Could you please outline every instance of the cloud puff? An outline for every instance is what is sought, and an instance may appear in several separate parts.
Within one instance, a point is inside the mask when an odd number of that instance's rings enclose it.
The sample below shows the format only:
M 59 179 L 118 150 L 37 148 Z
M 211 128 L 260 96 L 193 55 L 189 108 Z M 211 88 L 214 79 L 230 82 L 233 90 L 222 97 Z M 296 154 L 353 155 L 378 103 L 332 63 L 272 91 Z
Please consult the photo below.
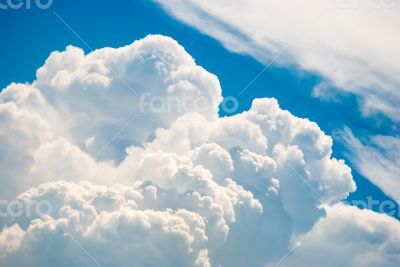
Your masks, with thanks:
M 392 218 L 385 215 L 379 215 L 369 210 L 361 210 L 355 207 L 350 207 L 339 204 L 327 209 L 328 216 L 322 219 L 318 222 L 314 231 L 301 244 L 285 262 L 280 265 L 284 267 L 295 266 L 300 262 L 305 266 L 315 267 L 319 266 L 336 267 L 334 266 L 353 267 L 369 267 L 380 266 L 393 267 L 397 266 L 400 261 L 400 245 L 399 222 Z
M 332 158 L 332 139 L 321 131 L 315 123 L 293 116 L 290 112 L 282 110 L 275 99 L 256 99 L 248 111 L 228 117 L 218 117 L 218 106 L 221 101 L 221 91 L 217 78 L 195 64 L 194 60 L 172 39 L 161 36 L 149 36 L 125 47 L 101 49 L 85 55 L 79 48 L 69 47 L 63 52 L 53 52 L 37 74 L 37 80 L 30 84 L 12 84 L 0 93 L 0 143 L 2 151 L 0 174 L 2 185 L 0 195 L 18 211 L 0 218 L 0 264 L 6 266 L 52 265 L 63 266 L 87 266 L 89 261 L 94 259 L 104 266 L 260 266 L 278 262 L 291 247 L 294 240 L 308 233 L 321 218 L 326 218 L 327 204 L 338 202 L 356 189 L 350 169 L 342 160 Z M 44 214 L 32 208 L 32 203 L 49 203 L 51 208 Z M 165 106 L 163 112 L 151 102 L 155 99 Z M 81 253 L 78 243 L 93 259 Z M 199 98 L 202 105 L 194 104 Z M 384 226 L 381 231 L 391 231 Z M 166 102 L 173 99 L 173 106 Z
M 41 68 L 37 72 L 37 79 L 32 83 L 32 87 L 39 88 L 41 94 L 45 95 L 46 104 L 56 112 L 55 123 L 62 121 L 59 131 L 62 135 L 80 146 L 86 144 L 88 150 L 94 153 L 101 149 L 111 138 L 121 126 L 128 122 L 132 118 L 137 116 L 135 125 L 130 124 L 108 148 L 102 155 L 109 154 L 109 158 L 114 159 L 123 156 L 124 148 L 128 145 L 136 144 L 140 145 L 156 128 L 167 126 L 180 115 L 190 111 L 197 111 L 203 114 L 209 119 L 217 117 L 218 106 L 222 99 L 220 86 L 217 78 L 196 64 L 192 57 L 173 39 L 159 36 L 153 36 L 118 49 L 110 48 L 103 48 L 86 55 L 81 48 L 69 46 L 65 51 L 52 53 Z M 146 103 L 147 97 L 169 98 L 174 99 L 187 104 L 171 109 L 167 112 L 152 112 L 152 104 L 157 105 L 157 103 Z M 4 91 L 8 98 L 17 99 L 18 90 L 12 85 Z M 189 102 L 193 98 L 202 98 L 202 106 Z M 35 108 L 42 109 L 43 103 Z
M 37 72 L 37 79 L 30 85 L 12 84 L 3 90 L 0 96 L 1 110 L 1 147 L 6 152 L 3 161 L 5 171 L 9 165 L 19 166 L 19 172 L 28 174 L 32 171 L 27 164 L 35 157 L 42 157 L 58 144 L 46 144 L 59 138 L 65 139 L 73 145 L 83 149 L 93 156 L 117 162 L 123 159 L 126 147 L 134 144 L 141 145 L 159 127 L 167 126 L 180 115 L 190 111 L 198 111 L 208 119 L 216 119 L 218 110 L 218 106 L 221 101 L 221 90 L 217 78 L 200 67 L 194 61 L 177 42 L 167 37 L 153 36 L 136 42 L 131 45 L 117 49 L 109 48 L 100 49 L 87 55 L 80 48 L 69 46 L 65 51 L 52 53 L 41 68 Z M 152 106 L 148 107 L 148 97 L 157 97 L 163 99 L 170 99 L 187 103 L 177 108 L 172 108 L 166 112 L 153 112 Z M 80 153 L 77 149 L 70 149 L 60 156 L 69 156 L 65 153 Z M 189 100 L 201 98 L 201 105 L 195 105 Z M 11 176 L 18 170 L 15 166 L 7 176 Z M 58 142 L 60 149 L 69 149 Z M 27 144 L 20 142 L 16 145 L 16 140 L 23 140 Z M 11 185 L 10 194 L 16 193 Z M 28 181 L 24 187 L 34 185 Z
M 329 97 L 333 90 L 358 96 L 363 114 L 369 115 L 379 112 L 384 114 L 396 121 L 400 120 L 398 105 L 400 98 L 398 89 L 400 85 L 400 68 L 397 60 L 400 56 L 399 51 L 400 37 L 397 33 L 400 15 L 399 4 L 395 1 L 341 1 L 329 0 L 325 1 L 315 0 L 305 2 L 300 0 L 282 1 L 238 0 L 232 1 L 220 0 L 214 1 L 192 0 L 188 1 L 178 0 L 156 0 L 166 11 L 180 20 L 217 39 L 231 51 L 248 54 L 268 65 L 276 56 L 281 57 L 275 64 L 287 66 L 296 65 L 301 69 L 321 75 L 325 80 L 315 88 L 314 95 L 323 98 Z

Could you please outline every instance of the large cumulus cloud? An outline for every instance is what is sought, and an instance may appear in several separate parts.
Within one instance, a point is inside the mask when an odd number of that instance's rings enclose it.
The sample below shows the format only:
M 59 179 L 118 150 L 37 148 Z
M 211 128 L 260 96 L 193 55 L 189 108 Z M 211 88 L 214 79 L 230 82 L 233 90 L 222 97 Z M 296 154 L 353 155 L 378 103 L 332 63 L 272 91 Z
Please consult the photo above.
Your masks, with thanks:
M 26 164 L 34 158 L 48 155 L 53 149 L 66 151 L 61 156 L 69 156 L 80 151 L 65 147 L 66 141 L 99 158 L 119 162 L 124 156 L 125 147 L 135 144 L 140 145 L 159 127 L 167 126 L 180 115 L 189 111 L 198 111 L 209 119 L 216 118 L 221 96 L 221 90 L 217 78 L 196 64 L 190 55 L 172 39 L 158 36 L 154 36 L 136 42 L 131 45 L 117 49 L 109 48 L 100 49 L 85 56 L 81 48 L 69 46 L 65 51 L 52 53 L 41 68 L 37 72 L 37 78 L 31 85 L 12 84 L 3 90 L 0 97 L 2 115 L 1 126 L 2 139 L 1 144 L 3 150 L 12 152 L 2 162 L 4 169 L 11 164 L 18 165 L 21 171 L 27 168 Z M 151 112 L 151 107 L 139 107 L 146 92 L 151 96 L 164 97 L 185 101 L 186 105 L 182 105 L 164 112 Z M 202 98 L 203 105 L 195 105 L 190 99 Z M 55 144 L 48 144 L 57 139 L 66 139 Z M 25 144 L 19 141 L 17 145 L 15 140 L 24 140 Z M 12 168 L 14 173 L 19 168 Z M 11 130 L 8 126 L 13 125 Z
M 26 211 L 32 203 L 51 203 L 51 209 L 45 214 L 34 212 L 0 219 L 2 230 L 0 234 L 0 264 L 7 266 L 88 266 L 91 257 L 77 256 L 80 252 L 78 244 L 103 266 L 261 266 L 278 262 L 293 245 L 295 240 L 305 235 L 323 220 L 345 222 L 329 205 L 339 202 L 355 189 L 350 168 L 341 160 L 332 158 L 332 139 L 323 133 L 315 123 L 293 116 L 290 112 L 282 110 L 275 99 L 255 99 L 249 111 L 228 117 L 218 117 L 218 107 L 222 99 L 218 79 L 203 69 L 172 39 L 161 36 L 149 36 L 125 47 L 101 49 L 86 55 L 77 47 L 68 47 L 65 51 L 52 53 L 32 84 L 12 84 L 0 94 L 0 145 L 3 152 L 1 159 L 1 199 L 17 201 L 19 209 Z M 379 229 L 386 234 L 400 227 L 393 221 L 390 228 L 383 226 Z M 150 102 L 155 99 L 164 105 L 162 112 Z M 367 221 L 378 219 L 384 216 L 371 213 Z M 355 227 L 355 232 L 365 236 L 366 232 Z M 346 231 L 339 230 L 337 236 L 346 235 Z M 362 239 L 368 249 L 370 240 Z M 343 205 L 345 212 L 352 208 Z M 386 242 L 383 237 L 377 244 Z

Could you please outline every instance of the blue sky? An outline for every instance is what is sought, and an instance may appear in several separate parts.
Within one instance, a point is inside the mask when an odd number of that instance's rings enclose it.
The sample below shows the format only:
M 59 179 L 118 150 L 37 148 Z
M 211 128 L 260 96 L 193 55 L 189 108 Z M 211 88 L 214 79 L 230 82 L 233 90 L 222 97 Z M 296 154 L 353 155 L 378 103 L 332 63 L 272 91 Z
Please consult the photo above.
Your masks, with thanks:
M 264 65 L 251 57 L 230 52 L 217 41 L 178 21 L 167 14 L 156 4 L 146 1 L 137 1 L 120 1 L 118 5 L 107 1 L 55 1 L 50 10 L 12 10 L 2 11 L 0 19 L 3 26 L 0 48 L 3 53 L 0 63 L 0 85 L 2 89 L 12 82 L 29 82 L 35 79 L 35 70 L 42 65 L 51 51 L 62 50 L 69 44 L 81 47 L 87 52 L 91 51 L 52 13 L 53 9 L 94 49 L 108 46 L 117 47 L 128 44 L 149 34 L 160 34 L 170 36 L 179 42 L 195 59 L 197 63 L 218 76 L 223 90 L 223 95 L 237 97 L 239 101 L 239 111 L 248 109 L 253 99 L 263 97 L 275 97 L 283 109 L 287 109 L 297 116 L 307 118 L 316 122 L 328 134 L 333 135 L 347 125 L 357 137 L 380 134 L 387 135 L 395 135 L 397 130 L 389 120 L 380 115 L 368 118 L 362 116 L 357 106 L 357 101 L 353 95 L 341 95 L 337 101 L 326 101 L 311 97 L 311 90 L 322 80 L 318 75 L 305 72 L 295 67 L 287 68 L 274 66 L 266 71 L 241 95 L 238 95 L 254 77 L 263 69 Z M 378 188 L 358 173 L 356 168 L 351 168 L 358 187 L 357 191 L 350 196 L 350 200 L 357 199 L 365 199 L 368 195 L 379 200 L 391 199 Z M 334 157 L 345 158 L 343 144 L 334 140 Z M 346 158 L 346 163 L 351 166 L 351 161 Z
M 400 6 L 391 1 L 281 0 L 190 0 L 54 1 L 49 9 L 40 10 L 34 0 L 30 9 L 21 8 L 4 10 L 14 0 L 0 0 L 1 43 L 0 82 L 0 265 L 5 267 L 48 266 L 91 266 L 240 267 L 244 266 L 287 267 L 303 266 L 314 267 L 398 267 L 400 260 L 400 133 L 399 90 L 400 84 L 399 45 Z M 238 109 L 231 113 L 218 105 L 230 96 L 238 100 Z

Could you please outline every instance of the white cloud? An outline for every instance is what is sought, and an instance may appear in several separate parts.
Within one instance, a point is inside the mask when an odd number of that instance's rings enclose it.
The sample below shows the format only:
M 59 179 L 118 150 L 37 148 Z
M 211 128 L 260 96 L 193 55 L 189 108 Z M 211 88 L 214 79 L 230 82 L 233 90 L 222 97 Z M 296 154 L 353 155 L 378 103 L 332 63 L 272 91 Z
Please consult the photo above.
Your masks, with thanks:
M 79 48 L 69 47 L 66 51 L 53 53 L 37 74 L 37 80 L 30 84 L 13 84 L 0 93 L 0 144 L 2 151 L 0 174 L 2 186 L 0 192 L 2 200 L 16 200 L 14 207 L 25 212 L 0 218 L 0 265 L 9 266 L 41 265 L 46 266 L 87 266 L 89 260 L 57 226 L 63 227 L 103 266 L 260 266 L 275 263 L 289 250 L 292 240 L 307 233 L 326 213 L 325 202 L 337 202 L 356 189 L 350 169 L 343 161 L 332 158 L 332 139 L 321 131 L 315 123 L 293 116 L 290 112 L 282 110 L 275 99 L 255 99 L 250 110 L 230 117 L 217 117 L 218 106 L 221 101 L 221 91 L 217 78 L 195 64 L 194 60 L 172 39 L 160 36 L 149 36 L 125 47 L 100 49 L 85 56 Z M 151 108 L 140 110 L 140 96 L 148 92 L 165 100 L 171 94 L 184 102 L 187 97 L 201 98 L 204 106 L 191 105 L 182 110 L 160 113 Z M 134 95 L 104 67 L 106 61 L 139 95 Z M 51 210 L 46 215 L 30 210 L 32 203 L 51 203 Z M 139 112 L 138 118 L 115 139 L 112 134 L 122 128 L 131 115 Z M 102 159 L 94 157 L 99 147 L 111 139 L 112 150 L 105 150 Z
M 141 203 L 149 203 L 146 198 L 151 197 L 150 188 L 146 187 L 141 190 L 132 187 L 116 186 L 109 188 L 88 183 L 74 184 L 61 182 L 41 185 L 38 189 L 33 189 L 19 196 L 28 203 L 32 199 L 50 201 L 53 205 L 53 210 L 51 216 L 44 216 L 31 221 L 28 227 L 22 228 L 16 224 L 9 228 L 4 229 L 0 236 L 0 240 L 6 239 L 0 246 L 4 246 L 8 249 L 2 253 L 0 260 L 3 266 L 28 266 L 35 266 L 40 263 L 61 266 L 86 266 L 92 263 L 64 233 L 63 229 L 73 236 L 76 242 L 95 255 L 95 259 L 103 266 L 156 266 L 161 263 L 165 266 L 210 266 L 205 245 L 207 238 L 205 234 L 205 220 L 199 215 L 189 211 L 180 209 L 159 211 L 148 209 L 144 210 L 140 209 Z
M 361 105 L 361 109 L 365 116 L 380 112 L 397 121 L 400 120 L 398 105 L 400 101 L 399 86 L 400 67 L 396 59 L 400 57 L 398 48 L 400 41 L 397 26 L 400 22 L 400 5 L 395 1 L 354 1 L 314 0 L 305 2 L 300 0 L 292 1 L 228 0 L 205 1 L 201 0 L 156 0 L 168 12 L 182 21 L 215 38 L 232 51 L 251 55 L 267 65 L 287 47 L 287 51 L 275 64 L 287 66 L 296 65 L 301 69 L 321 75 L 325 80 L 315 88 L 314 96 L 332 97 L 332 89 L 357 95 Z
M 383 190 L 388 195 L 399 203 L 400 203 L 400 197 L 398 193 L 400 186 L 400 140 L 398 137 L 379 135 L 369 137 L 363 141 L 356 138 L 353 134 L 350 129 L 347 128 L 341 132 L 341 138 L 347 148 L 347 155 L 360 173 L 361 174 Z
M 227 266 L 242 266 L 249 263 L 253 266 L 272 266 L 287 254 L 285 250 L 271 256 L 271 248 L 274 253 L 281 240 L 263 235 L 269 230 L 282 232 L 288 226 L 278 225 L 253 216 L 258 213 L 256 206 L 250 206 L 239 201 L 235 203 L 236 222 L 219 221 L 214 219 L 223 211 L 215 201 L 219 197 L 208 199 L 195 193 L 178 195 L 174 192 L 151 185 L 137 184 L 133 186 L 116 185 L 108 187 L 86 182 L 75 183 L 61 182 L 54 182 L 30 189 L 17 198 L 28 206 L 31 201 L 49 201 L 53 208 L 49 215 L 41 216 L 32 215 L 27 225 L 25 218 L 17 218 L 10 227 L 4 228 L 0 235 L 0 262 L 5 266 L 26 266 L 40 263 L 46 266 L 50 263 L 59 266 L 86 266 L 92 264 L 68 236 L 64 234 L 64 229 L 98 262 L 103 266 L 156 266 L 161 263 L 165 266 L 217 266 L 222 262 Z M 399 222 L 388 216 L 339 204 L 333 206 L 326 206 L 327 216 L 316 222 L 315 229 L 305 237 L 301 235 L 292 237 L 288 250 L 295 246 L 294 251 L 280 266 L 298 266 L 299 262 L 307 266 L 347 266 L 351 267 L 396 266 L 399 260 L 400 226 Z M 271 262 L 259 255 L 267 255 L 275 260 Z M 231 193 L 231 202 L 242 193 L 235 195 Z M 235 253 L 239 253 L 241 257 L 236 257 Z M 272 229 L 262 227 L 270 227 L 276 226 Z
M 33 171 L 30 166 L 35 156 L 39 161 L 44 157 L 65 157 L 72 153 L 79 154 L 81 148 L 85 148 L 88 153 L 94 156 L 101 151 L 100 158 L 119 162 L 123 159 L 126 147 L 132 145 L 140 145 L 159 127 L 167 126 L 180 115 L 189 111 L 198 111 L 211 120 L 217 117 L 218 106 L 221 101 L 221 90 L 217 78 L 196 64 L 190 55 L 175 41 L 170 38 L 154 35 L 119 49 L 107 48 L 97 50 L 87 55 L 79 48 L 69 46 L 65 51 L 52 53 L 41 68 L 37 72 L 37 79 L 30 85 L 12 84 L 3 90 L 0 96 L 1 114 L 2 118 L 0 127 L 2 154 L 4 158 L 1 162 L 3 175 L 10 178 L 5 182 L 14 183 L 1 188 L 2 194 L 16 195 L 19 191 L 14 189 L 18 183 L 25 189 L 36 184 L 30 178 L 20 183 L 20 177 L 26 177 Z M 156 113 L 149 108 L 139 109 L 141 98 L 147 91 L 160 98 L 173 97 L 179 100 L 186 98 L 202 98 L 202 105 L 187 106 L 183 109 L 172 109 L 168 112 Z M 58 138 L 65 139 L 77 148 L 67 148 L 66 142 L 50 145 L 45 142 L 54 142 Z M 63 166 L 52 165 L 35 167 L 40 170 L 45 168 L 62 170 Z M 58 151 L 50 150 L 55 146 L 59 146 L 65 153 L 57 156 Z M 91 158 L 81 154 L 89 168 Z M 75 170 L 74 176 L 78 175 Z
M 396 267 L 400 261 L 400 240 L 399 223 L 396 219 L 383 215 L 379 215 L 369 210 L 361 210 L 355 207 L 345 206 L 340 204 L 327 209 L 328 216 L 322 219 L 318 222 L 314 231 L 306 238 L 302 241 L 300 246 L 296 248 L 291 256 L 279 266 L 286 267 L 298 266 L 299 261 L 305 266 L 316 267 L 322 266 L 333 267 L 339 266 L 346 267 L 373 267 L 377 266 Z
M 218 105 L 221 100 L 221 89 L 217 78 L 196 64 L 193 58 L 173 39 L 155 35 L 121 48 L 104 48 L 85 55 L 82 49 L 70 46 L 64 51 L 52 53 L 41 68 L 37 72 L 37 79 L 32 84 L 44 95 L 48 105 L 57 110 L 58 116 L 64 123 L 59 127 L 64 130 L 62 134 L 79 146 L 90 143 L 89 149 L 91 154 L 95 154 L 114 136 L 123 125 L 136 116 L 135 123 L 130 124 L 107 149 L 101 156 L 112 159 L 122 159 L 125 146 L 135 144 L 140 145 L 156 128 L 169 125 L 180 115 L 189 111 L 199 111 L 209 119 L 217 117 Z M 145 93 L 150 93 L 155 96 L 164 98 L 173 97 L 181 101 L 185 98 L 203 97 L 202 107 L 188 105 L 179 109 L 172 109 L 168 112 L 158 113 L 151 112 Z M 10 97 L 15 93 L 12 86 L 6 90 Z

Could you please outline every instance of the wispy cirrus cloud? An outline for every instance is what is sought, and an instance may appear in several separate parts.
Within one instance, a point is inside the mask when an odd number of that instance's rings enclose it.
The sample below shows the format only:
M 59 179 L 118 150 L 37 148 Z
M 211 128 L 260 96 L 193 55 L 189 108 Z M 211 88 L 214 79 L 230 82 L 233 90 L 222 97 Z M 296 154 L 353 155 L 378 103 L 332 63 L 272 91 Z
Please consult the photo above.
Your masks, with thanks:
M 357 95 L 363 115 L 383 114 L 396 121 L 400 120 L 398 104 L 400 100 L 400 68 L 397 60 L 400 56 L 398 48 L 400 41 L 398 26 L 400 22 L 400 6 L 397 1 L 337 1 L 333 0 L 319 1 L 282 1 L 238 0 L 232 1 L 222 0 L 212 1 L 192 0 L 188 1 L 174 0 L 155 0 L 171 15 L 220 41 L 229 50 L 250 55 L 267 65 L 271 63 L 282 66 L 295 67 L 320 75 L 324 80 L 314 89 L 313 96 L 325 98 L 333 98 L 332 91 Z
M 400 197 L 399 193 L 400 183 L 400 137 L 382 135 L 370 136 L 361 140 L 354 136 L 350 129 L 346 128 L 340 133 L 342 133 L 340 138 L 347 147 L 347 156 L 352 162 L 361 174 L 383 190 L 388 195 L 400 203 Z

